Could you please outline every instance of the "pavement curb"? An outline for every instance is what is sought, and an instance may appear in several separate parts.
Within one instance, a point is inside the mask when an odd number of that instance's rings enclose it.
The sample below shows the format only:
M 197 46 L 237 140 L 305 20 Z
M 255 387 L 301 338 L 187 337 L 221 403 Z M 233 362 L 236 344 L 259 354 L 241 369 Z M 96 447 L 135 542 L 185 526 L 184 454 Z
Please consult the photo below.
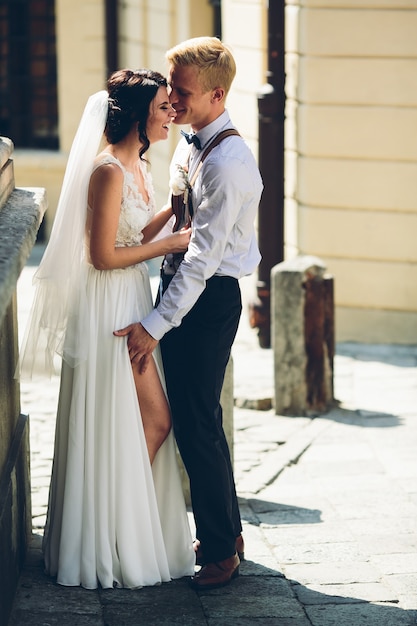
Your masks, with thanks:
M 284 469 L 297 462 L 314 441 L 325 430 L 329 427 L 329 423 L 326 419 L 318 418 L 311 418 L 307 425 L 300 425 L 299 429 L 292 433 L 286 442 L 282 444 L 274 451 L 269 452 L 260 464 L 252 469 L 247 477 L 242 478 L 238 483 L 239 494 L 257 494 L 270 484 L 274 482 Z M 291 419 L 297 420 L 299 418 L 295 417 Z M 302 418 L 304 422 L 306 418 Z

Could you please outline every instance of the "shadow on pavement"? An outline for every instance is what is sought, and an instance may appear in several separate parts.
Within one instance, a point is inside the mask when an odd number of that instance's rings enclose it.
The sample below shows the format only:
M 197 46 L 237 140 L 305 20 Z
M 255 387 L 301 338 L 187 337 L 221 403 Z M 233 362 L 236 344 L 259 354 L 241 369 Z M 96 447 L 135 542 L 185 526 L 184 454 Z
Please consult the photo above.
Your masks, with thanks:
M 324 420 L 331 420 L 343 424 L 367 428 L 392 428 L 401 425 L 402 420 L 396 415 L 391 413 L 387 413 L 376 410 L 357 408 L 353 409 L 339 408 L 332 408 L 329 412 L 321 414 L 318 416 Z
M 371 344 L 351 342 L 337 343 L 336 351 L 336 355 L 342 357 L 349 357 L 361 362 L 372 362 L 406 368 L 416 367 L 417 363 L 417 345 L 385 344 Z
M 180 626 L 206 625 L 211 626 L 252 626 L 257 624 L 265 626 L 412 626 L 416 624 L 416 612 L 403 610 L 389 603 L 383 604 L 372 603 L 360 597 L 323 593 L 300 584 L 295 580 L 286 579 L 281 572 L 248 560 L 241 564 L 239 578 L 229 586 L 222 589 L 200 592 L 191 591 L 185 579 L 137 590 L 89 590 L 59 586 L 44 574 L 40 548 L 41 536 L 34 536 L 33 546 L 19 585 L 16 601 L 16 608 L 9 626 Z
M 320 510 L 306 508 L 253 498 L 249 498 L 245 500 L 239 499 L 239 505 L 241 509 L 242 519 L 253 526 L 260 526 L 266 524 L 270 524 L 274 526 L 289 524 L 317 524 L 322 522 Z

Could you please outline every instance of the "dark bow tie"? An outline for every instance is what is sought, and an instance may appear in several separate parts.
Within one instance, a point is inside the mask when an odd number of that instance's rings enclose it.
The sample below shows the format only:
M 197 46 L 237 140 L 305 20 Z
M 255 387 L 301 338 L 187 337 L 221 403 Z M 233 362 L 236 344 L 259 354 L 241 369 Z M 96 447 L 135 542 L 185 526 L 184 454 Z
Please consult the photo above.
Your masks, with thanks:
M 185 138 L 188 144 L 194 144 L 195 147 L 199 150 L 201 150 L 201 144 L 200 140 L 195 133 L 188 133 L 182 130 L 180 132 Z

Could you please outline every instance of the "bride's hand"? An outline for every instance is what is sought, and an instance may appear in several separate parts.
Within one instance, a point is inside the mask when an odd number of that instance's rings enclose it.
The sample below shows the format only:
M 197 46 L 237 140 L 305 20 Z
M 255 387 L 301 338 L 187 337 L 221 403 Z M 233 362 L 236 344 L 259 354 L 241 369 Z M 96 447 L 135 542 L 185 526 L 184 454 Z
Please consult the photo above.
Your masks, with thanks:
M 191 235 L 191 228 L 183 228 L 178 231 L 174 233 L 167 238 L 170 248 L 170 252 L 174 253 L 183 252 L 187 250 Z

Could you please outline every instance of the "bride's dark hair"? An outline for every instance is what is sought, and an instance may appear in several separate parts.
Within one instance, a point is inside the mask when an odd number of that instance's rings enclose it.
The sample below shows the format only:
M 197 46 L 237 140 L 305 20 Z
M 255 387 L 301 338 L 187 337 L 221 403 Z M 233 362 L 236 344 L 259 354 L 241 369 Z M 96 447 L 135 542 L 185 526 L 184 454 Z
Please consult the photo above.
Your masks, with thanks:
M 108 116 L 104 133 L 108 142 L 115 145 L 126 136 L 135 122 L 137 121 L 138 135 L 142 145 L 138 155 L 142 159 L 150 144 L 146 132 L 146 124 L 149 114 L 150 104 L 155 97 L 159 87 L 163 86 L 167 87 L 167 79 L 159 73 L 148 69 L 133 70 L 127 69 L 121 69 L 112 73 L 107 82 L 107 89 L 109 96 Z

